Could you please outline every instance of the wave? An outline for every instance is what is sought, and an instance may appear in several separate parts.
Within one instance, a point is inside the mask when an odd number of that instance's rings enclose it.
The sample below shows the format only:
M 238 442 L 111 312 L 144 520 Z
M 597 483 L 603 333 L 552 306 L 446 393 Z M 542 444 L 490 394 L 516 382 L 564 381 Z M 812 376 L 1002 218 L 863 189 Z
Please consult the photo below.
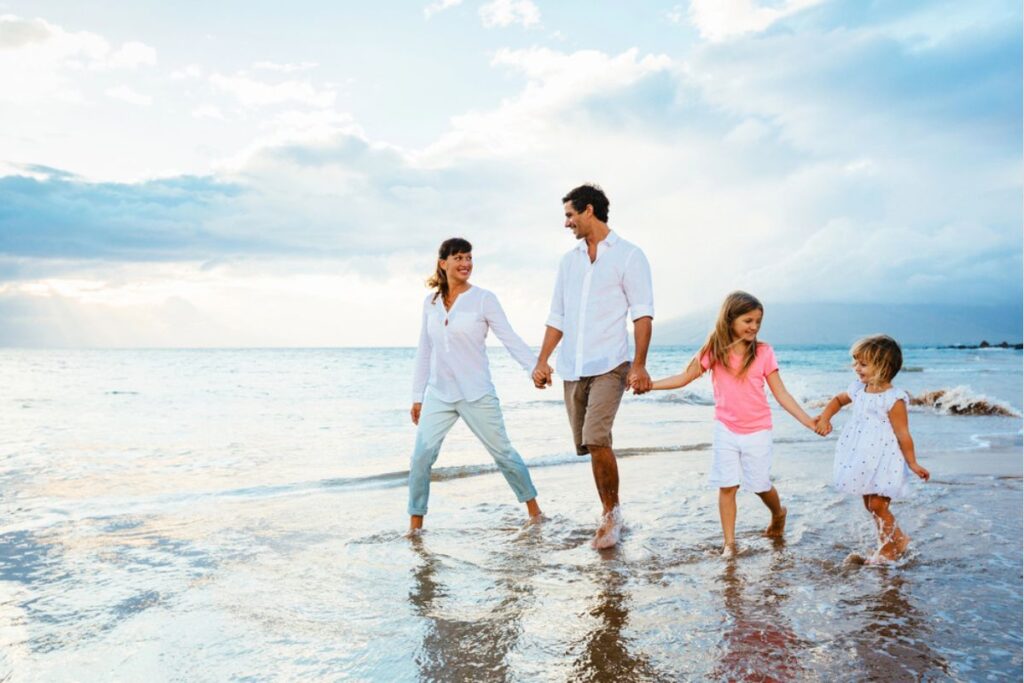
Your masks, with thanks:
M 1024 435 L 1020 432 L 1012 432 L 1010 433 L 978 434 L 971 435 L 971 440 L 975 443 L 978 448 L 991 449 L 1018 449 L 1024 446 Z
M 941 389 L 924 393 L 918 396 L 911 396 L 911 406 L 928 407 L 940 414 L 951 415 L 979 415 L 1017 417 L 1021 417 L 1020 413 L 1015 410 L 1007 403 L 971 391 L 968 387 L 962 385 L 948 389 Z
M 992 416 L 1021 417 L 1020 413 L 1007 403 L 972 391 L 969 387 L 961 385 L 951 388 L 934 390 L 925 392 L 916 396 L 911 395 L 910 406 L 921 408 L 931 408 L 936 414 L 959 416 Z M 824 408 L 832 398 L 817 397 L 803 401 L 810 408 Z
M 685 391 L 668 393 L 657 397 L 658 402 L 677 403 L 689 405 L 708 406 L 714 406 L 714 399 L 696 392 L 689 391 Z

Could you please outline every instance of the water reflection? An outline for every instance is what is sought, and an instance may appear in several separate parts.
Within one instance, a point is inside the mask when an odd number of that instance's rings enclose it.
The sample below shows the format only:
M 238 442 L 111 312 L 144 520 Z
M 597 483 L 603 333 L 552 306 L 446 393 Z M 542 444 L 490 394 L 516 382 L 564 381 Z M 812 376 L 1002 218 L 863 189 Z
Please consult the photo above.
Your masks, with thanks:
M 506 656 L 515 648 L 521 634 L 521 620 L 524 610 L 532 601 L 532 587 L 513 576 L 502 576 L 493 583 L 502 595 L 501 601 L 487 613 L 468 619 L 460 619 L 445 612 L 455 598 L 439 577 L 444 571 L 443 562 L 425 547 L 422 537 L 411 538 L 411 546 L 423 561 L 412 571 L 413 583 L 408 597 L 416 614 L 427 621 L 422 644 L 414 656 L 421 681 L 501 681 L 512 680 Z
M 628 605 L 632 599 L 626 587 L 627 578 L 622 568 L 602 568 L 595 581 L 600 587 L 588 614 L 596 620 L 596 624 L 582 639 L 582 651 L 575 660 L 572 667 L 574 681 L 659 681 L 668 679 L 656 671 L 645 655 L 634 652 L 635 644 L 623 632 L 629 621 Z
M 787 598 L 787 587 L 783 579 L 788 561 L 777 548 L 760 591 L 748 593 L 745 580 L 738 571 L 741 561 L 734 558 L 726 561 L 721 578 L 723 603 L 726 614 L 726 629 L 721 641 L 721 655 L 712 674 L 715 679 L 734 681 L 791 681 L 806 675 L 799 656 L 805 645 L 792 630 L 784 616 L 782 608 Z
M 904 588 L 908 583 L 902 576 L 887 569 L 881 569 L 880 583 L 878 592 L 864 597 L 864 622 L 855 640 L 857 653 L 868 677 L 880 680 L 919 680 L 927 674 L 951 676 L 948 662 L 930 648 L 931 630 L 927 622 L 904 594 Z

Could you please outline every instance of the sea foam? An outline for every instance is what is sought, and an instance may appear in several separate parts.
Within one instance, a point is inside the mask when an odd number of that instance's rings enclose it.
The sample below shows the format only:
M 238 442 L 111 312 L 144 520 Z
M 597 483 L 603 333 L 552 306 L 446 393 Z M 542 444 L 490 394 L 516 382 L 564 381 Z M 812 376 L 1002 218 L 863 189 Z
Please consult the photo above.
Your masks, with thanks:
M 1021 417 L 1019 413 L 1006 403 L 972 391 L 969 387 L 961 385 L 951 388 L 932 391 L 911 397 L 911 405 L 915 406 L 930 407 L 940 414 L 957 415 L 988 415 L 1014 417 Z

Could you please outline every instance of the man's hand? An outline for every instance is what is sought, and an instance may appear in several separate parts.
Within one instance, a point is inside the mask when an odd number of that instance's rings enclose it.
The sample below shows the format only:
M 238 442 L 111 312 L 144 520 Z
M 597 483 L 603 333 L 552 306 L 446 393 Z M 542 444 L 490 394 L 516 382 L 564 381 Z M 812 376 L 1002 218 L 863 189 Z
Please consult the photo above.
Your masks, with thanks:
M 539 360 L 532 373 L 532 378 L 536 388 L 543 389 L 552 384 L 552 378 L 553 370 L 547 362 Z
M 646 393 L 652 389 L 652 381 L 645 367 L 633 364 L 627 377 L 627 387 L 631 387 L 635 395 Z
M 412 404 L 410 412 L 411 419 L 414 425 L 418 425 L 419 420 L 422 406 L 422 402 L 417 402 Z

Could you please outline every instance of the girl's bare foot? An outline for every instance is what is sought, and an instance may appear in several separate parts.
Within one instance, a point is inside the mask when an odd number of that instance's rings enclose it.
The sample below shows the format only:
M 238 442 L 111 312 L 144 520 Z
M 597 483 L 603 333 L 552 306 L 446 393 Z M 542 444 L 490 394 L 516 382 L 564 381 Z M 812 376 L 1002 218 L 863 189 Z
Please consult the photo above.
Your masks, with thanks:
M 737 554 L 737 551 L 735 543 L 731 543 L 729 544 L 725 544 L 721 554 L 723 558 L 728 559 L 734 558 Z
M 768 537 L 782 537 L 784 533 L 786 518 L 788 510 L 786 507 L 782 507 L 780 513 L 777 515 L 773 515 L 770 523 L 764 532 L 764 535 Z

